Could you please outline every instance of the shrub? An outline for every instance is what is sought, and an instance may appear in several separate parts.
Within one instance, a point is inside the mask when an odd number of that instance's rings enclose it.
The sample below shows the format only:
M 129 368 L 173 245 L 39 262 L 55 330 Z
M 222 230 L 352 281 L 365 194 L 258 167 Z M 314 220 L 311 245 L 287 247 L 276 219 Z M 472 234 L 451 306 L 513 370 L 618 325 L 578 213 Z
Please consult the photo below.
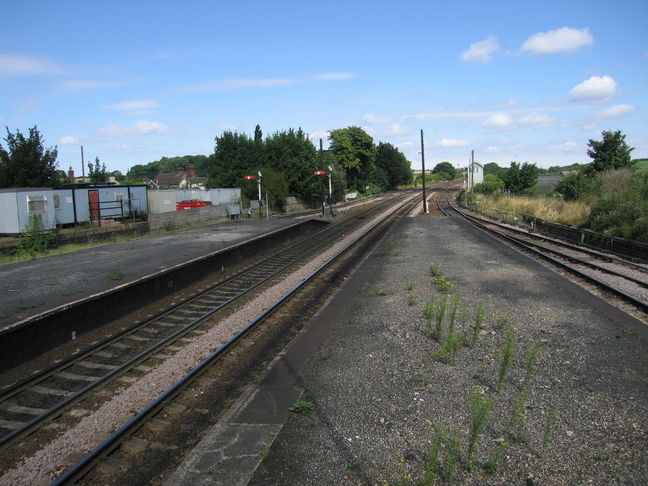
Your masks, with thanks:
M 17 247 L 18 251 L 32 254 L 45 252 L 46 250 L 55 246 L 56 238 L 53 232 L 42 229 L 42 218 L 40 214 L 31 214 L 25 233 L 21 233 Z
M 600 198 L 593 207 L 586 224 L 595 231 L 602 232 L 608 235 L 648 242 L 648 174 L 637 174 L 629 169 L 624 170 L 603 172 L 597 176 L 597 192 Z
M 592 188 L 592 180 L 589 178 L 581 174 L 570 174 L 560 181 L 556 187 L 556 191 L 560 194 L 567 200 L 574 200 L 579 199 L 591 194 Z

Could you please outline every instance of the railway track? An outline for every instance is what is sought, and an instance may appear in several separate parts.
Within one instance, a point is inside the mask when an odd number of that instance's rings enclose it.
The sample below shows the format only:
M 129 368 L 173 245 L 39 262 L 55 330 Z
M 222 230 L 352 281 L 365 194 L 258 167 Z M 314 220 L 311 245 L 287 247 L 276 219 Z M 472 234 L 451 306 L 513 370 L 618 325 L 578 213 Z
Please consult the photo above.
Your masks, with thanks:
M 612 253 L 594 250 L 552 238 L 470 214 L 453 204 L 449 197 L 444 200 L 437 199 L 437 206 L 447 216 L 456 214 L 478 227 L 513 245 L 547 261 L 561 269 L 580 278 L 629 304 L 641 314 L 644 321 L 648 315 L 648 265 L 634 262 Z
M 81 402 L 101 403 L 101 395 L 111 395 L 106 390 L 109 384 L 115 382 L 131 382 L 154 367 L 156 362 L 172 355 L 185 343 L 199 339 L 213 326 L 214 316 L 232 304 L 240 302 L 251 290 L 279 279 L 289 269 L 298 266 L 304 259 L 328 248 L 365 221 L 386 209 L 394 201 L 382 201 L 341 223 L 334 225 L 279 253 L 166 309 L 75 355 L 69 359 L 0 392 L 0 425 L 5 433 L 1 440 L 3 451 L 20 443 L 24 438 L 54 421 L 59 434 L 61 427 L 68 427 L 76 422 L 72 419 Z M 219 359 L 261 321 L 283 304 L 282 299 L 238 333 L 209 357 L 201 366 Z M 178 382 L 180 390 L 197 376 L 204 374 L 200 366 Z M 162 403 L 179 394 L 172 388 L 161 396 Z M 149 408 L 159 410 L 160 404 L 145 408 L 147 414 L 153 413 Z M 303 281 L 301 287 L 322 269 Z

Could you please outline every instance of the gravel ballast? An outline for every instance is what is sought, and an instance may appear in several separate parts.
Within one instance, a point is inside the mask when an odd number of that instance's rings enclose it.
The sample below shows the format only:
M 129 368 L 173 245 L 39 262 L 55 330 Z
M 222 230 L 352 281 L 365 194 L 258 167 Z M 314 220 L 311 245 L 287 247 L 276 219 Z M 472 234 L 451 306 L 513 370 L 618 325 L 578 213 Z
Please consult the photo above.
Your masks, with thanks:
M 452 217 L 404 218 L 364 264 L 365 271 L 352 279 L 330 304 L 331 312 L 347 307 L 343 318 L 337 318 L 329 337 L 301 375 L 306 399 L 314 403 L 314 413 L 292 414 L 253 477 L 251 485 L 349 485 L 419 484 L 436 476 L 435 484 L 504 485 L 647 484 L 648 480 L 648 344 L 629 329 L 642 325 L 519 253 L 465 226 Z M 469 340 L 478 303 L 483 302 L 486 317 L 474 348 L 462 346 L 453 366 L 435 354 L 441 346 L 427 334 L 422 309 L 428 299 L 449 295 L 448 304 L 459 292 L 467 310 L 466 332 Z M 471 424 L 470 396 L 476 390 L 494 401 L 484 432 L 478 436 L 472 471 L 464 467 Z M 427 473 L 433 424 L 455 432 L 460 442 L 459 461 L 451 481 L 447 443 L 441 447 L 438 474 Z M 495 391 L 500 368 L 498 354 L 509 329 L 513 329 L 517 350 L 500 395 Z M 536 344 L 540 346 L 539 361 L 524 388 L 526 353 Z M 445 294 L 439 290 L 429 269 L 432 263 L 441 264 L 441 274 L 452 284 Z M 460 305 L 457 319 L 459 335 L 462 331 Z M 515 400 L 524 404 L 514 411 Z

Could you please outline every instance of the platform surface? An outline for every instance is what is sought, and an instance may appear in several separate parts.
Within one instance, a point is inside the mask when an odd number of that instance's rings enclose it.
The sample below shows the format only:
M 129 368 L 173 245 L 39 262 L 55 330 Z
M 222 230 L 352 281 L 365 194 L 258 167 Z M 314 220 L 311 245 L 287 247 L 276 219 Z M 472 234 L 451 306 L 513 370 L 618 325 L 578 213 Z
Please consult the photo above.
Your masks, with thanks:
M 255 221 L 227 222 L 214 224 L 108 244 L 79 251 L 0 266 L 0 330 L 55 308 L 139 279 L 226 248 L 295 224 L 294 220 L 284 219 Z

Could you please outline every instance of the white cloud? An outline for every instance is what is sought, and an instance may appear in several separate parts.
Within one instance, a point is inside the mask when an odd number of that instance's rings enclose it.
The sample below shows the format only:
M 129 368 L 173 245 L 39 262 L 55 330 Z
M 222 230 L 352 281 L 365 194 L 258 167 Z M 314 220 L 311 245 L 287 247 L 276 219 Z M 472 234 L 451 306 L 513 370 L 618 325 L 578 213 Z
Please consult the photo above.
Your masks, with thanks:
M 500 106 L 505 107 L 513 107 L 519 105 L 519 100 L 512 98 L 510 98 L 499 103 Z
M 493 60 L 492 54 L 501 48 L 500 47 L 497 42 L 496 37 L 490 35 L 487 39 L 475 42 L 471 44 L 468 50 L 464 51 L 461 55 L 462 60 L 467 62 L 486 63 Z
M 433 146 L 451 148 L 462 147 L 466 147 L 470 145 L 469 141 L 461 139 L 450 139 L 444 138 L 432 144 L 435 145 Z
M 556 120 L 552 117 L 549 116 L 542 113 L 532 112 L 525 116 L 520 119 L 519 122 L 520 125 L 525 127 L 538 128 L 547 127 L 555 124 Z
M 408 128 L 403 126 L 396 123 L 390 125 L 388 129 L 386 130 L 385 134 L 389 136 L 398 136 L 403 135 L 408 132 L 410 132 Z
M 113 109 L 117 110 L 126 111 L 134 111 L 145 110 L 159 107 L 160 105 L 158 101 L 150 100 L 143 99 L 141 100 L 134 100 L 119 102 L 103 106 L 103 108 Z
M 59 138 L 56 142 L 57 144 L 62 145 L 80 145 L 81 143 L 81 137 L 75 136 L 66 136 Z
M 593 76 L 572 88 L 569 93 L 572 101 L 606 101 L 614 97 L 617 93 L 617 83 L 611 76 Z
M 314 74 L 308 77 L 315 81 L 331 81 L 351 79 L 356 78 L 358 74 L 352 73 L 335 72 L 331 73 L 324 73 Z
M 494 146 L 489 146 L 486 148 L 486 152 L 491 153 L 496 153 L 500 151 L 500 150 L 498 147 Z
M 506 114 L 499 113 L 493 115 L 481 124 L 483 127 L 491 129 L 505 129 L 513 127 L 514 122 L 513 118 Z
M 365 115 L 364 115 L 362 119 L 363 122 L 372 124 L 387 123 L 391 122 L 394 118 L 392 116 L 384 115 L 375 115 L 370 113 Z
M 613 105 L 603 110 L 598 112 L 596 115 L 601 118 L 612 118 L 619 117 L 633 112 L 637 110 L 633 105 L 629 104 L 616 104 L 618 105 Z
M 322 139 L 324 143 L 325 141 L 329 140 L 329 132 L 324 130 L 318 130 L 320 131 L 315 131 L 311 132 L 308 136 L 310 140 L 317 140 Z
M 335 81 L 355 78 L 357 75 L 353 73 L 337 73 L 320 73 L 299 77 L 273 78 L 236 78 L 216 80 L 178 88 L 177 91 L 184 92 L 211 92 L 228 91 L 247 88 L 262 87 L 269 87 L 282 86 L 306 82 L 329 81 Z
M 575 29 L 567 27 L 563 27 L 556 30 L 534 34 L 525 41 L 522 47 L 522 51 L 538 54 L 572 53 L 584 46 L 591 45 L 594 40 L 588 28 L 580 29 Z
M 158 122 L 153 122 L 145 120 L 140 120 L 130 126 L 126 127 L 116 124 L 111 124 L 107 125 L 100 130 L 100 135 L 107 137 L 117 137 L 127 135 L 137 135 L 160 134 L 165 134 L 168 130 L 168 126 Z
M 215 125 L 217 129 L 225 131 L 234 131 L 238 130 L 238 126 L 225 122 L 220 122 Z
M 40 59 L 32 56 L 17 54 L 7 54 L 0 53 L 0 77 L 23 76 L 56 75 L 65 74 L 65 70 L 49 60 Z
M 124 86 L 126 83 L 122 82 L 104 81 L 80 80 L 69 80 L 61 83 L 61 88 L 68 91 L 79 91 L 89 89 L 104 88 Z

